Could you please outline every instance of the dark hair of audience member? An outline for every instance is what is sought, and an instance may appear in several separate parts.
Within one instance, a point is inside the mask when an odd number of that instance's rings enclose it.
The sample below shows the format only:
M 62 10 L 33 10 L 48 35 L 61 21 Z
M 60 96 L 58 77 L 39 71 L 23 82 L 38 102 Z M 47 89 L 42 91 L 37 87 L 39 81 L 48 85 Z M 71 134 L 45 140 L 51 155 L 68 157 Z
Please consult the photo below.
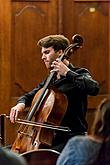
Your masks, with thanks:
M 25 160 L 22 156 L 19 156 L 19 155 L 15 153 L 10 150 L 0 147 L 0 165 L 27 165 L 26 161 Z
M 98 108 L 95 119 L 93 125 L 91 132 L 93 136 L 98 138 L 101 139 L 102 139 L 102 144 L 98 155 L 97 158 L 93 164 L 94 165 L 106 165 L 110 164 L 110 98 L 106 98 L 104 99 L 103 99 L 98 107 Z

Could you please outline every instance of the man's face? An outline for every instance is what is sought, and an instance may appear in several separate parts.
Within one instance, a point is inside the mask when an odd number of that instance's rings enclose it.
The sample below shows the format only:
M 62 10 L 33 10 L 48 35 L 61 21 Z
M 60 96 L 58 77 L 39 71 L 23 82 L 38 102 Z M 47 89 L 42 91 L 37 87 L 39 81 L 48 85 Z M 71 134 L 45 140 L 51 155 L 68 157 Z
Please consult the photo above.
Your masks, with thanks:
M 51 69 L 51 65 L 53 61 L 55 61 L 56 58 L 58 58 L 61 52 L 62 51 L 55 52 L 53 48 L 51 47 L 46 48 L 42 47 L 41 51 L 42 55 L 42 60 L 43 60 L 45 64 L 47 69 Z

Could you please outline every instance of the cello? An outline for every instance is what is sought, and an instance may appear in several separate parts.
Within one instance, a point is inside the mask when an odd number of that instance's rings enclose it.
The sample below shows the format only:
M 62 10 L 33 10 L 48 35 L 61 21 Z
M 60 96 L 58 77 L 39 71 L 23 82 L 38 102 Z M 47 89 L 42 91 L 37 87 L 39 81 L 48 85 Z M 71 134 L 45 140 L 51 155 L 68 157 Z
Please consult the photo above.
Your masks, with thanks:
M 66 112 L 67 107 L 68 103 L 66 96 L 62 93 L 50 85 L 53 78 L 56 72 L 51 72 L 45 83 L 43 88 L 37 92 L 33 100 L 32 104 L 31 109 L 28 116 L 26 120 L 29 123 L 25 126 L 26 125 L 21 125 L 18 131 L 18 135 L 13 145 L 12 144 L 12 149 L 14 152 L 21 153 L 36 149 L 40 149 L 39 148 L 41 144 L 45 144 L 49 146 L 51 146 L 53 137 L 54 135 L 54 129 L 57 129 L 57 126 L 59 126 Z M 82 47 L 83 40 L 81 36 L 77 34 L 73 36 L 73 44 L 71 44 L 66 48 L 64 52 L 59 58 L 59 60 L 63 61 L 65 58 L 69 58 L 69 55 L 78 49 Z M 38 122 L 39 126 L 30 126 L 31 121 L 33 121 L 33 120 Z M 47 131 L 46 124 L 53 125 L 50 130 L 49 128 Z M 69 131 L 71 130 L 63 129 L 63 131 Z M 45 123 L 45 128 L 42 128 L 42 124 L 43 126 Z

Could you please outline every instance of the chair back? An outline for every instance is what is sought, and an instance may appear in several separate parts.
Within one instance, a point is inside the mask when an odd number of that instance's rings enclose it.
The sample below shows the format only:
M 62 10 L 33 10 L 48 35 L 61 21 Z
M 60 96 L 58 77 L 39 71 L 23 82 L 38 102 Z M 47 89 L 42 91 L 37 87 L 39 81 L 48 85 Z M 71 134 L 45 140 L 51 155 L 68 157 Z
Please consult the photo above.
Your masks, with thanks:
M 0 142 L 1 146 L 5 146 L 5 135 L 6 131 L 5 126 L 6 115 L 4 114 L 0 114 Z
M 26 160 L 28 164 L 29 165 L 56 165 L 56 162 L 58 157 L 60 153 L 54 150 L 48 149 L 37 149 L 39 150 L 35 150 L 27 152 L 26 152 L 20 155 L 21 156 L 23 156 Z

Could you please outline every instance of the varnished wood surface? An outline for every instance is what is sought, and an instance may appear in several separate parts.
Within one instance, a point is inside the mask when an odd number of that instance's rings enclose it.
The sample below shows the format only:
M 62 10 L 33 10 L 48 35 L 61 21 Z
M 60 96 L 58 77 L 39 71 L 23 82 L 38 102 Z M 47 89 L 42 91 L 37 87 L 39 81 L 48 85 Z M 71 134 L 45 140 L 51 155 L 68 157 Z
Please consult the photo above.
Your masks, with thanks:
M 84 39 L 84 44 L 81 50 L 78 50 L 76 54 L 72 56 L 70 60 L 74 65 L 78 66 L 85 67 L 89 69 L 94 79 L 98 81 L 100 85 L 100 91 L 98 96 L 93 97 L 89 97 L 88 112 L 87 116 L 89 121 L 90 117 L 94 116 L 94 112 L 100 100 L 104 98 L 109 96 L 110 92 L 110 34 L 109 30 L 110 24 L 110 2 L 106 1 L 98 0 L 99 1 L 91 0 L 82 1 L 80 0 L 38 0 L 31 1 L 21 0 L 1 0 L 0 11 L 0 77 L 0 112 L 3 113 L 9 114 L 11 107 L 16 104 L 16 99 L 21 95 L 29 91 L 37 85 L 41 81 L 47 76 L 46 67 L 45 69 L 44 65 L 41 60 L 41 56 L 40 51 L 36 44 L 40 38 L 50 34 L 63 34 L 71 40 L 72 35 L 77 33 L 82 35 Z M 7 143 L 10 143 L 14 140 L 17 126 L 12 124 L 7 120 Z

